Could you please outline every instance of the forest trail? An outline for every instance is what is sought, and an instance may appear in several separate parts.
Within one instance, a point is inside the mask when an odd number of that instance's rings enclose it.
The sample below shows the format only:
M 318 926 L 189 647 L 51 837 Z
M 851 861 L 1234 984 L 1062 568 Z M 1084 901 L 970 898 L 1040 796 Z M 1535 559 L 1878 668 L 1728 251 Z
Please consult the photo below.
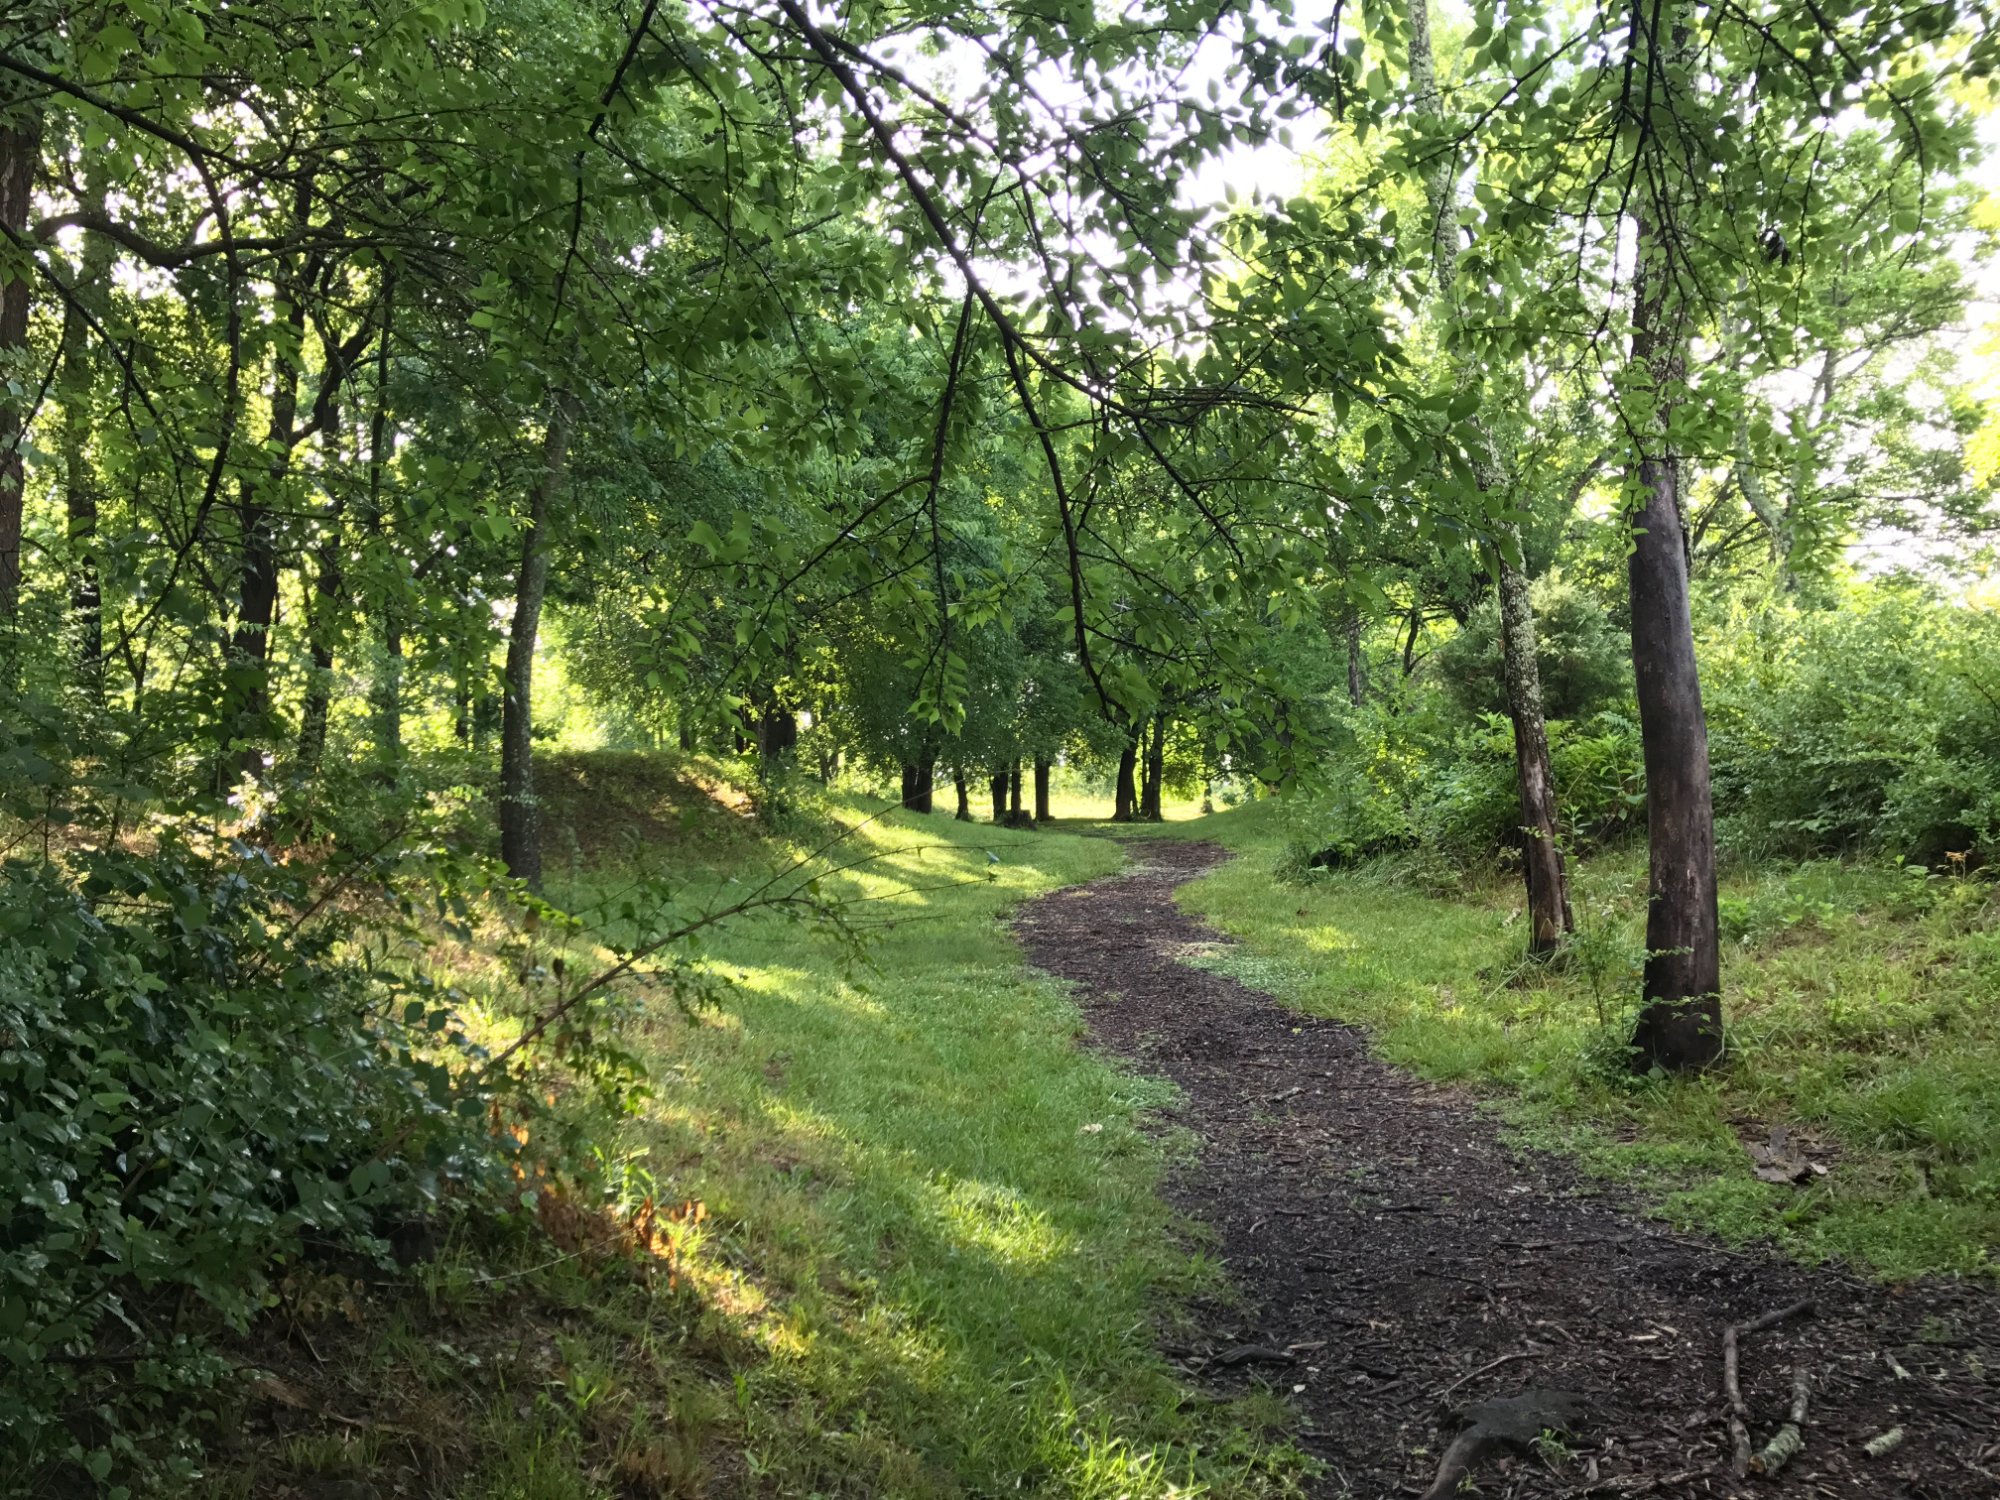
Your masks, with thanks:
M 1358 1030 L 1288 1010 L 1271 997 L 1183 961 L 1218 937 L 1176 907 L 1173 890 L 1229 857 L 1214 844 L 1149 841 L 1127 845 L 1134 862 L 1123 874 L 1039 898 L 1023 910 L 1018 930 L 1033 963 L 1073 984 L 1097 1042 L 1182 1089 L 1167 1119 L 1202 1138 L 1197 1164 L 1176 1173 L 1168 1191 L 1177 1208 L 1208 1226 L 1242 1305 L 1194 1307 L 1198 1333 L 1166 1351 L 1199 1385 L 1228 1394 L 1267 1385 L 1291 1401 L 1301 1447 L 1326 1463 L 1321 1496 L 1423 1495 L 1462 1422 L 1444 1412 L 1534 1388 L 1575 1393 L 1589 1404 L 1565 1455 L 1496 1457 L 1479 1471 L 1480 1494 L 1514 1497 L 1785 1495 L 1893 1500 L 1972 1500 L 2000 1495 L 2000 1298 L 1948 1282 L 1890 1288 L 1675 1234 L 1556 1159 L 1503 1146 L 1497 1121 L 1463 1093 L 1426 1084 L 1373 1059 Z M 1734 1478 L 1721 1384 L 1724 1328 L 1810 1299 L 1815 1311 L 1742 1340 L 1741 1385 L 1757 1447 L 1785 1420 L 1797 1370 L 1812 1377 L 1804 1452 L 1776 1478 Z M 1862 1443 L 1897 1426 L 1905 1438 L 1891 1454 L 1871 1460 Z

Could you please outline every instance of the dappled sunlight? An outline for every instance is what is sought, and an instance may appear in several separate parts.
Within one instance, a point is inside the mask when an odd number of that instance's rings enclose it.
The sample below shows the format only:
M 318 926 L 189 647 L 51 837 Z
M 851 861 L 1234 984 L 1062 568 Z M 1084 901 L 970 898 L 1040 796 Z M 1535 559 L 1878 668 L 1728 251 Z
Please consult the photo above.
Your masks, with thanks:
M 1071 1241 L 1053 1228 L 1045 1214 L 1030 1207 L 1016 1190 L 995 1183 L 937 1175 L 926 1185 L 931 1215 L 955 1242 L 981 1251 L 1008 1265 L 1043 1265 L 1068 1251 Z

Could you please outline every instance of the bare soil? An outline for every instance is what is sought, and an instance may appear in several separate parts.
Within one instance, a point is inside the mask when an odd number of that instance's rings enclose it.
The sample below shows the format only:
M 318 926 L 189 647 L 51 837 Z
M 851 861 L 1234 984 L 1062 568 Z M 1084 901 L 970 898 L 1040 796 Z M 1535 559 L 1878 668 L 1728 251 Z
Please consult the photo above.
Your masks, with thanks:
M 2000 1301 L 1990 1287 L 1938 1281 L 1889 1286 L 1675 1233 L 1642 1216 L 1643 1204 L 1581 1177 L 1560 1159 L 1507 1146 L 1494 1117 L 1465 1092 L 1428 1085 L 1374 1060 L 1360 1031 L 1285 1008 L 1269 996 L 1183 962 L 1191 947 L 1219 938 L 1176 908 L 1173 889 L 1228 857 L 1213 844 L 1133 843 L 1129 873 L 1043 897 L 1023 910 L 1018 929 L 1034 963 L 1074 984 L 1098 1044 L 1179 1085 L 1182 1100 L 1166 1117 L 1203 1139 L 1199 1161 L 1170 1183 L 1175 1205 L 1208 1228 L 1241 1301 L 1194 1308 L 1198 1330 L 1165 1350 L 1197 1383 L 1222 1394 L 1269 1386 L 1292 1404 L 1300 1447 L 1323 1462 L 1317 1495 L 1423 1495 L 1471 1405 L 1528 1391 L 1572 1393 L 1587 1409 L 1566 1441 L 1488 1458 L 1474 1476 L 1483 1496 L 1866 1497 L 1870 1500 L 1969 1500 L 2000 1496 Z M 1798 1370 L 1812 1383 L 1804 1452 L 1776 1477 L 1735 1478 L 1721 1382 L 1723 1329 L 1809 1298 L 1814 1311 L 1743 1339 L 1741 1387 L 1759 1447 L 1785 1418 Z M 1900 1426 L 1901 1446 L 1872 1460 L 1862 1444 Z

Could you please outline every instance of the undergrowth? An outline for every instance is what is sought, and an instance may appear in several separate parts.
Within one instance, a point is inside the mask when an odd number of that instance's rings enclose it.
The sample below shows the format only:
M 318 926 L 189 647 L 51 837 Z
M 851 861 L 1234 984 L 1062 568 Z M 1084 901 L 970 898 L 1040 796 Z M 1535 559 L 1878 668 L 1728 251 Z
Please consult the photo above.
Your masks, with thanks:
M 1434 870 L 1410 881 L 1394 857 L 1356 868 L 1275 876 L 1287 850 L 1282 808 L 1268 801 L 1215 818 L 1201 829 L 1244 855 L 1182 891 L 1184 903 L 1241 941 L 1212 962 L 1305 1010 L 1365 1027 L 1386 1059 L 1434 1079 L 1460 1081 L 1490 1093 L 1523 1139 L 1572 1152 L 1594 1171 L 1641 1184 L 1668 1218 L 1740 1241 L 1768 1237 L 1807 1262 L 1841 1257 L 1891 1279 L 1933 1273 L 1994 1274 L 2000 1234 L 2000 932 L 1995 931 L 1996 885 L 1948 864 L 1942 873 L 1892 864 L 1741 865 L 1724 873 L 1721 899 L 1728 1054 L 1720 1068 L 1695 1079 L 1632 1075 L 1626 1050 L 1643 950 L 1644 851 L 1624 848 L 1587 859 L 1572 871 L 1579 935 L 1564 963 L 1525 963 L 1520 888 L 1509 879 L 1462 880 L 1455 895 L 1436 894 Z M 1746 1146 L 1765 1143 L 1775 1124 L 1827 1171 L 1796 1187 L 1758 1181 Z

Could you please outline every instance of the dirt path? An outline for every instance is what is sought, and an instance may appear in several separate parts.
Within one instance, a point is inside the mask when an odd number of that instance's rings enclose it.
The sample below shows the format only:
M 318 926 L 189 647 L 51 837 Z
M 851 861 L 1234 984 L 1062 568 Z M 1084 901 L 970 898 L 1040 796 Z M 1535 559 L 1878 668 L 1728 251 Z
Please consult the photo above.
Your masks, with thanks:
M 1483 1496 L 1792 1496 L 1964 1500 L 2000 1495 L 2000 1305 L 1992 1296 L 1946 1283 L 1889 1289 L 1672 1234 L 1552 1160 L 1503 1147 L 1494 1122 L 1459 1093 L 1422 1084 L 1370 1058 L 1357 1030 L 1286 1010 L 1269 996 L 1180 962 L 1189 945 L 1216 938 L 1174 906 L 1172 890 L 1227 856 L 1212 844 L 1135 843 L 1130 873 L 1042 898 L 1023 911 L 1019 930 L 1034 963 L 1074 983 L 1098 1042 L 1180 1085 L 1184 1098 L 1170 1116 L 1206 1141 L 1199 1163 L 1171 1184 L 1176 1206 L 1211 1227 L 1243 1307 L 1202 1307 L 1200 1337 L 1170 1353 L 1204 1385 L 1231 1392 L 1265 1384 L 1286 1395 L 1300 1419 L 1301 1445 L 1327 1464 L 1321 1495 L 1422 1495 L 1458 1425 L 1441 1410 L 1541 1386 L 1580 1394 L 1592 1410 L 1567 1456 L 1499 1458 L 1478 1474 Z M 1810 1371 L 1814 1386 L 1804 1454 L 1775 1479 L 1733 1479 L 1720 1383 L 1722 1328 L 1808 1298 L 1818 1311 L 1744 1341 L 1741 1383 L 1759 1445 L 1786 1413 L 1796 1368 Z M 1862 1441 L 1900 1425 L 1907 1438 L 1890 1456 L 1868 1459 Z

